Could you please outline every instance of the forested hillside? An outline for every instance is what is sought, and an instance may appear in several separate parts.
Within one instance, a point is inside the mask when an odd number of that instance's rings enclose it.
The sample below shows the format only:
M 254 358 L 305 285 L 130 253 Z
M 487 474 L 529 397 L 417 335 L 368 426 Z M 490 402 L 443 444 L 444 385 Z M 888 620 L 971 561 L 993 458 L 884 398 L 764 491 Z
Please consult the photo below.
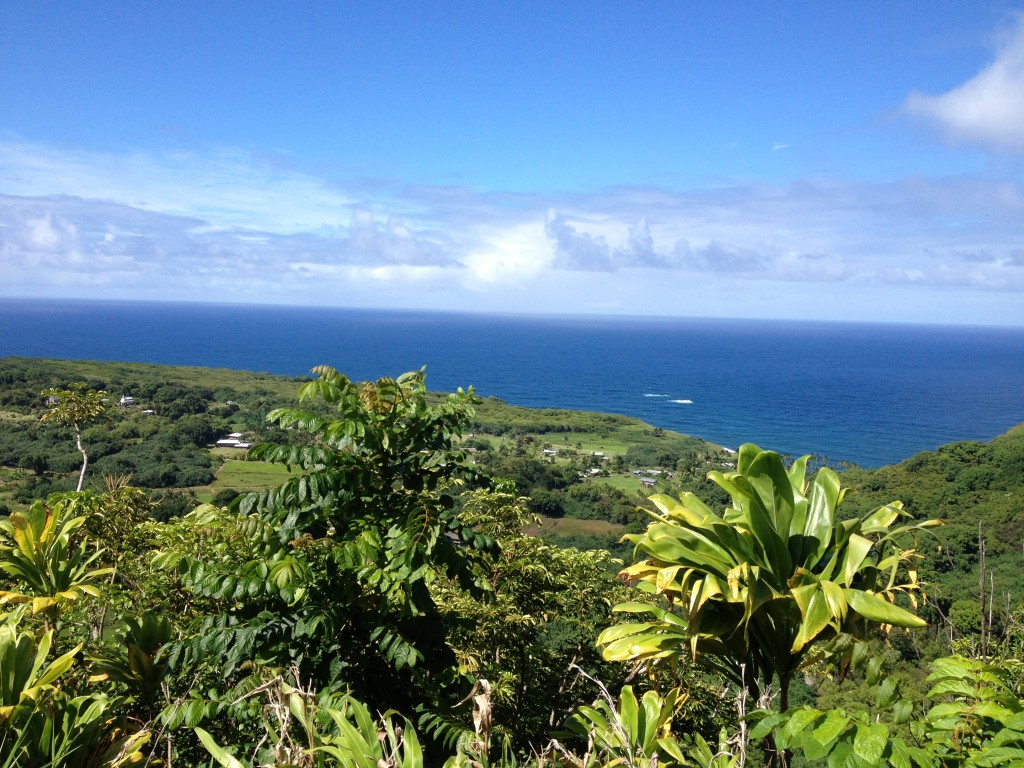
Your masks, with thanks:
M 0 455 L 4 470 L 0 544 L 0 766 L 242 765 L 477 766 L 561 763 L 570 766 L 1011 765 L 1024 762 L 1024 700 L 1021 696 L 1021 516 L 1024 512 L 1024 432 L 1019 428 L 989 444 L 957 443 L 880 470 L 833 470 L 745 445 L 737 453 L 619 416 L 519 409 L 469 393 L 429 394 L 423 372 L 359 383 L 325 366 L 298 380 L 259 374 L 150 366 L 8 359 L 0 361 Z M 596 545 L 627 537 L 615 554 Z M 84 491 L 73 490 L 84 466 Z
M 85 427 L 83 434 L 94 476 L 131 476 L 133 485 L 150 490 L 160 519 L 179 514 L 202 501 L 228 501 L 240 492 L 281 481 L 281 471 L 242 464 L 239 450 L 216 447 L 216 440 L 238 431 L 254 442 L 285 440 L 283 433 L 265 420 L 268 411 L 292 403 L 299 379 L 247 372 L 122 363 L 100 363 L 8 358 L 0 361 L 0 504 L 14 510 L 50 492 L 75 488 L 71 474 L 82 463 L 69 432 L 39 421 L 46 408 L 41 391 L 74 383 L 106 393 L 109 405 L 103 418 Z M 701 476 L 711 464 L 731 460 L 721 449 L 698 439 L 651 427 L 635 419 L 607 414 L 517 408 L 490 397 L 478 403 L 462 441 L 476 462 L 492 476 L 512 480 L 542 521 L 534 528 L 558 539 L 588 546 L 613 546 L 626 526 L 641 524 L 634 508 L 652 492 L 645 482 L 665 487 L 680 466 Z M 123 397 L 133 398 L 129 406 L 119 404 Z M 428 401 L 435 402 L 442 396 L 428 393 Z
M 937 451 L 920 453 L 898 464 L 874 470 L 853 469 L 843 473 L 844 482 L 854 489 L 848 502 L 851 512 L 861 512 L 888 500 L 900 499 L 910 515 L 917 518 L 934 517 L 946 520 L 921 566 L 922 577 L 930 584 L 929 593 L 935 628 L 945 625 L 955 636 L 977 637 L 980 630 L 982 601 L 992 613 L 995 632 L 999 631 L 1010 609 L 1024 602 L 1024 424 L 989 443 L 959 442 L 940 447 Z

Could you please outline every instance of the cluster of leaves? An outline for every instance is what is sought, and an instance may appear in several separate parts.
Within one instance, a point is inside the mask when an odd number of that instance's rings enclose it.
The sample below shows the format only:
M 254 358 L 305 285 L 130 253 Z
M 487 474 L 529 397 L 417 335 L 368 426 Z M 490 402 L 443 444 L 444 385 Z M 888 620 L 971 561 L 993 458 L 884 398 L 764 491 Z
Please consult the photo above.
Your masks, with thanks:
M 149 731 L 131 728 L 123 714 L 119 714 L 123 701 L 100 694 L 71 695 L 60 684 L 80 657 L 81 645 L 54 659 L 49 659 L 54 630 L 38 633 L 19 630 L 20 612 L 6 617 L 0 625 L 0 665 L 5 671 L 0 678 L 0 767 L 5 768 L 31 768 L 60 765 L 64 768 L 114 768 L 142 764 L 146 758 L 143 749 L 150 738 Z
M 819 658 L 825 641 L 842 637 L 864 637 L 866 627 L 877 624 L 919 628 L 925 622 L 894 602 L 897 595 L 913 597 L 917 587 L 912 551 L 899 547 L 898 540 L 936 523 L 932 521 L 892 529 L 901 514 L 898 501 L 878 508 L 864 517 L 837 522 L 837 509 L 845 494 L 834 471 L 821 469 L 808 489 L 805 456 L 787 470 L 778 454 L 747 444 L 740 448 L 736 472 L 711 472 L 710 477 L 729 492 L 733 503 L 720 515 L 690 493 L 677 500 L 664 496 L 652 497 L 658 508 L 646 533 L 629 537 L 644 558 L 623 573 L 638 580 L 642 587 L 669 600 L 668 608 L 626 603 L 618 610 L 653 614 L 654 621 L 623 624 L 603 634 L 607 655 L 614 658 L 655 658 L 676 654 L 681 645 L 690 645 L 693 655 L 718 662 L 717 667 L 742 687 L 751 686 L 757 699 L 776 678 L 785 709 L 790 684 L 798 669 Z
M 954 655 L 933 661 L 927 700 L 934 702 L 922 713 L 915 712 L 915 702 L 900 696 L 898 687 L 891 678 L 873 674 L 877 687 L 877 711 L 890 711 L 888 720 L 862 710 L 850 712 L 840 708 L 824 711 L 811 707 L 802 707 L 781 713 L 766 713 L 750 734 L 754 739 L 773 733 L 780 748 L 798 750 L 809 760 L 826 760 L 829 765 L 907 768 L 1014 765 L 1024 764 L 1024 704 L 1020 689 L 1020 662 L 996 664 Z M 899 726 L 906 726 L 907 734 L 901 733 Z
M 526 749 L 575 703 L 582 703 L 589 694 L 579 682 L 580 667 L 609 681 L 622 680 L 622 666 L 605 663 L 593 641 L 596 633 L 610 622 L 609 606 L 629 592 L 614 578 L 609 555 L 602 551 L 581 551 L 555 546 L 521 532 L 534 521 L 523 498 L 518 498 L 504 489 L 474 491 L 465 499 L 461 514 L 465 524 L 496 541 L 497 549 L 479 553 L 480 566 L 492 593 L 483 601 L 453 584 L 441 594 L 444 606 L 463 619 L 452 626 L 449 637 L 462 673 L 488 680 L 495 722 L 517 725 L 496 730 L 517 749 Z
M 0 592 L 0 609 L 13 606 L 0 623 L 0 766 L 26 768 L 57 765 L 114 767 L 140 764 L 146 759 L 143 749 L 150 738 L 150 730 L 129 723 L 129 700 L 107 691 L 88 689 L 73 668 L 82 662 L 83 641 L 91 633 L 76 625 L 76 618 L 89 616 L 114 568 L 103 564 L 108 553 L 92 544 L 87 535 L 95 495 L 88 493 L 71 493 L 36 502 L 26 513 L 14 513 L 0 524 L 0 573 L 7 577 Z M 51 649 L 57 648 L 59 655 L 51 660 Z
M 93 563 L 102 555 L 101 551 L 89 552 L 85 541 L 72 541 L 72 536 L 87 523 L 84 516 L 75 516 L 77 498 L 68 496 L 55 501 L 51 506 L 37 500 L 26 513 L 14 513 L 6 520 L 0 521 L 0 530 L 11 544 L 0 544 L 0 569 L 12 578 L 21 588 L 0 590 L 0 606 L 27 603 L 31 605 L 32 613 L 49 616 L 63 603 L 99 595 L 98 582 L 113 571 L 109 568 L 94 568 Z

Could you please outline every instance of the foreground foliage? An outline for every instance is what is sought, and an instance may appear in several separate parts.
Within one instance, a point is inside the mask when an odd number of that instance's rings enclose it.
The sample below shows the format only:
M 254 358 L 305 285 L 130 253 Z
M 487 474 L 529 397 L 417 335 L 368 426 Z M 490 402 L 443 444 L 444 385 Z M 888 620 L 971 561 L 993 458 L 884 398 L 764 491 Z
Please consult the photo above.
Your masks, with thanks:
M 152 520 L 153 503 L 123 478 L 107 477 L 103 490 L 53 494 L 0 523 L 0 643 L 0 767 L 153 765 L 304 766 L 515 768 L 525 765 L 736 768 L 749 764 L 944 766 L 1012 765 L 1024 760 L 1024 711 L 1010 620 L 997 657 L 950 656 L 933 661 L 925 689 L 883 670 L 887 629 L 921 627 L 916 535 L 934 523 L 909 521 L 896 501 L 843 519 L 839 476 L 744 445 L 734 471 L 710 473 L 718 495 L 655 496 L 648 530 L 629 537 L 638 558 L 616 582 L 609 554 L 559 548 L 522 533 L 534 520 L 528 499 L 480 472 L 463 449 L 462 433 L 473 421 L 474 395 L 428 396 L 422 371 L 360 384 L 325 366 L 300 390 L 300 407 L 270 411 L 271 439 L 251 454 L 291 470 L 282 486 L 243 497 L 232 506 L 202 505 L 167 523 Z M 837 709 L 813 690 L 842 675 L 863 678 L 872 703 Z
M 768 713 L 752 731 L 753 738 L 774 733 L 779 747 L 799 751 L 810 760 L 826 760 L 829 766 L 891 766 L 895 768 L 974 767 L 1024 764 L 1024 701 L 1020 697 L 1021 663 L 1006 665 L 955 656 L 936 660 L 928 679 L 933 684 L 927 696 L 934 703 L 922 713 L 914 713 L 915 703 L 899 697 L 898 689 L 887 679 L 879 679 L 877 690 L 879 708 L 891 708 L 891 718 L 883 719 L 863 711 L 848 712 L 842 709 L 822 711 L 812 707 L 801 707 L 785 713 Z

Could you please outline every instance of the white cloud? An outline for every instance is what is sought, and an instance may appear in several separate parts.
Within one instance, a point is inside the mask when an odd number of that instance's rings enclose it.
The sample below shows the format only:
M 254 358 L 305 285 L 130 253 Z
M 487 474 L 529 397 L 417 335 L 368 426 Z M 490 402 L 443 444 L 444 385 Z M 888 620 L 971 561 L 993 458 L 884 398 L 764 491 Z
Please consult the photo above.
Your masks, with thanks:
M 759 286 L 752 293 L 766 298 L 804 296 L 803 308 L 828 307 L 827 296 L 890 288 L 1000 293 L 1024 323 L 1024 254 L 1020 246 L 1020 221 L 1024 220 L 1024 185 L 1011 180 L 910 178 L 885 184 L 821 181 L 671 191 L 654 187 L 617 187 L 590 194 L 540 195 L 481 193 L 461 187 L 398 186 L 377 181 L 334 184 L 235 157 L 231 164 L 189 155 L 198 192 L 189 195 L 189 174 L 165 155 L 91 155 L 84 164 L 80 152 L 48 149 L 27 153 L 0 142 L 0 296 L 78 295 L 111 298 L 163 297 L 202 300 L 464 308 L 540 311 L 547 300 L 563 311 L 679 311 L 693 314 L 726 308 L 729 285 Z M 118 168 L 132 163 L 153 173 L 144 183 L 130 178 L 118 187 Z M 681 302 L 644 303 L 644 292 L 679 297 Z M 143 183 L 148 203 L 133 202 Z M 334 224 L 321 224 L 329 210 Z
M 909 113 L 932 121 L 952 138 L 974 142 L 1004 150 L 1024 151 L 1024 13 L 1017 18 L 1015 27 L 1002 43 L 993 62 L 971 79 L 946 93 L 936 96 L 914 93 L 906 100 L 904 108 Z
M 544 231 L 541 222 L 528 220 L 508 226 L 488 226 L 477 229 L 475 236 L 479 244 L 463 255 L 460 262 L 470 270 L 464 285 L 471 288 L 525 280 L 534 277 L 550 266 L 553 260 L 552 250 L 544 235 Z
M 38 218 L 30 218 L 25 221 L 24 234 L 24 245 L 29 250 L 45 252 L 51 252 L 60 247 L 64 248 L 73 247 L 73 243 L 77 238 L 77 228 L 71 223 L 59 218 L 55 221 L 54 216 L 48 213 Z

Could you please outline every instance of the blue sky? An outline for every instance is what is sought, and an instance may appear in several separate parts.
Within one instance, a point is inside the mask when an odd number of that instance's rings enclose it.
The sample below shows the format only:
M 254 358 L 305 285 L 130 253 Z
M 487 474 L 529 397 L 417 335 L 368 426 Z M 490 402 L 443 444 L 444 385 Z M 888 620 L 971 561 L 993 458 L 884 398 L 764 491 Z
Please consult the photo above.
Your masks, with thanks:
M 1024 5 L 1019 2 L 712 2 L 48 3 L 0 2 L 0 296 L 160 299 L 440 309 L 1006 324 L 1024 326 Z

